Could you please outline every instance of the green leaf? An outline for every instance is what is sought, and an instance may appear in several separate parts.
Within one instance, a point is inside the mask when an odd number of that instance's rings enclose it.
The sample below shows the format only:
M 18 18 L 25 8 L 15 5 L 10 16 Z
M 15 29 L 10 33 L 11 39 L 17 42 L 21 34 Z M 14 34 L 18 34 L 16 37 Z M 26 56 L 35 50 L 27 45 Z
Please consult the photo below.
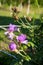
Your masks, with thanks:
M 30 46 L 34 47 L 36 45 L 32 42 L 28 42 L 28 44 L 29 48 Z

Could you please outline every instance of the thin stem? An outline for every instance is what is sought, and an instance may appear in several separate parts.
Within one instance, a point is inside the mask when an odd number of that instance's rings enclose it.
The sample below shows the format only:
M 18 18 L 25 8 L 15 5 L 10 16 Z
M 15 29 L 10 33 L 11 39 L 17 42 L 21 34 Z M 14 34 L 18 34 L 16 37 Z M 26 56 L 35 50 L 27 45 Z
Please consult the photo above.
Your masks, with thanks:
M 1 25 L 0 28 L 3 27 L 9 27 L 9 25 Z M 21 26 L 17 25 L 15 26 L 19 27 Z
M 22 25 L 18 20 L 16 21 L 21 25 Z
M 8 30 L 2 26 L 0 26 L 1 29 L 6 30 Z
M 24 55 L 19 52 L 17 53 L 22 56 L 25 60 L 29 61 L 31 59 L 28 55 Z
M 20 17 L 20 21 L 21 21 L 23 25 L 25 25 L 22 19 Z
M 26 55 L 28 55 L 24 52 L 26 51 L 20 50 L 22 52 Z
M 25 19 L 28 25 L 31 26 L 31 25 L 27 20 L 25 16 Z

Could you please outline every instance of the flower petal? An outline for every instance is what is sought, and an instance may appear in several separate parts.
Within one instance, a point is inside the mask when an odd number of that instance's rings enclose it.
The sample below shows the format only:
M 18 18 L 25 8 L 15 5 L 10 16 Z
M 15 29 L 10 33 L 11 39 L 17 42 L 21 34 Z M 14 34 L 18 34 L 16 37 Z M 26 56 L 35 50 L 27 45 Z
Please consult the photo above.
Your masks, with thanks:
M 3 34 L 7 35 L 9 32 L 8 31 Z
M 28 40 L 24 40 L 26 41 L 22 41 L 21 43 L 26 44 L 28 43 Z
M 10 32 L 8 38 L 12 40 L 13 40 L 14 36 L 14 35 L 11 31 L 11 34 Z

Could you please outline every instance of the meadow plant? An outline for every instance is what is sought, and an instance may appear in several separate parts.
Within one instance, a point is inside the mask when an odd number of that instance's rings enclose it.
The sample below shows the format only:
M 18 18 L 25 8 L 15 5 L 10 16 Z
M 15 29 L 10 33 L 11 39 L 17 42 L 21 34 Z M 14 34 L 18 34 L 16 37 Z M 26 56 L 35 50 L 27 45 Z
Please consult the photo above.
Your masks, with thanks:
M 27 60 L 28 61 L 31 59 L 30 56 L 27 55 L 23 49 L 21 49 L 22 45 L 27 45 L 28 43 L 27 37 L 26 34 L 20 33 L 22 34 L 17 35 L 13 33 L 16 32 L 20 32 L 20 30 L 18 26 L 13 24 L 9 24 L 8 27 L 9 28 L 2 27 L 6 29 L 3 30 L 5 30 L 4 34 L 7 38 L 8 39 L 9 39 L 8 47 L 10 51 L 14 52 L 18 54 L 23 57 L 23 59 Z M 21 51 L 24 53 L 23 55 L 21 52 Z M 5 51 L 4 53 L 6 53 Z M 9 53 L 8 54 L 9 56 Z M 11 54 L 11 56 L 12 56 L 12 55 Z
M 3 50 L 0 50 L 0 52 L 2 52 L 12 57 L 13 57 L 13 58 L 18 60 L 20 55 L 22 57 L 20 58 L 24 61 L 26 61 L 26 62 L 31 60 L 33 62 L 37 64 L 36 59 L 38 58 L 35 57 L 37 53 L 39 54 L 37 50 L 37 45 L 35 44 L 36 40 L 34 40 L 35 36 L 34 31 L 35 30 L 40 28 L 40 25 L 34 25 L 34 20 L 35 20 L 34 18 L 33 23 L 31 21 L 31 18 L 29 18 L 29 21 L 27 20 L 28 18 L 26 20 L 26 18 L 25 16 L 24 19 L 26 21 L 25 24 L 21 18 L 20 19 L 20 23 L 19 20 L 17 20 L 15 21 L 21 25 L 15 25 L 10 23 L 9 25 L 4 25 L 6 26 L 2 25 L 4 26 L 0 26 L 0 28 L 4 30 L 4 32 L 5 30 L 4 35 L 9 41 L 5 40 L 8 41 L 5 43 L 8 43 L 8 52 Z M 14 53 L 18 55 L 19 55 L 17 59 L 17 55 L 16 57 L 15 55 L 10 53 L 10 52 Z M 25 33 L 22 33 L 21 29 L 23 28 L 23 32 Z M 15 33 L 19 33 L 20 34 L 15 34 Z M 30 25 L 30 22 L 29 24 L 30 21 L 31 23 Z M 36 32 L 35 31 L 35 33 L 36 33 Z M 39 34 L 38 33 L 38 35 L 39 35 Z M 35 58 L 35 59 L 34 60 L 34 58 Z

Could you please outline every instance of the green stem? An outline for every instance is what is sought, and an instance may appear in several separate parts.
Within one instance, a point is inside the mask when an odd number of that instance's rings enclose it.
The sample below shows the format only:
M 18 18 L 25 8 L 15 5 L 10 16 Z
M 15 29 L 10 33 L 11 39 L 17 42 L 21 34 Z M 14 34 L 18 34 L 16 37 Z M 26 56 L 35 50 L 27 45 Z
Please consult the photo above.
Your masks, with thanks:
M 29 26 L 31 27 L 30 23 L 28 22 L 26 18 L 25 19 L 26 21 Z
M 31 59 L 28 55 L 24 55 L 19 52 L 18 54 L 20 55 L 27 61 L 31 60 Z
M 6 30 L 8 30 L 2 26 L 0 26 L 1 29 Z
M 20 21 L 21 21 L 23 25 L 25 25 L 21 18 L 20 17 Z

